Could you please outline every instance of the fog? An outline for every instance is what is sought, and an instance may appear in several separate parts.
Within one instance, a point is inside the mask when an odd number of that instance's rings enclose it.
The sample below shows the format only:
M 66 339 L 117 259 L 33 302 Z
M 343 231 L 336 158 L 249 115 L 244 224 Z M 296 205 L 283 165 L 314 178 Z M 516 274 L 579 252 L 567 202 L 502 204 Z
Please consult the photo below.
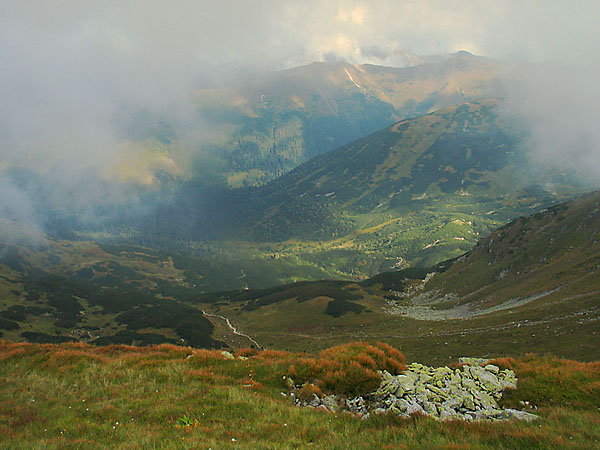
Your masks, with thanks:
M 36 201 L 34 191 L 6 176 L 6 169 L 17 167 L 40 173 L 55 185 L 55 201 L 80 210 L 100 202 L 115 202 L 132 191 L 118 188 L 107 175 L 107 169 L 126 160 L 121 123 L 140 111 L 156 121 L 163 120 L 185 139 L 183 152 L 203 152 L 203 139 L 211 132 L 194 110 L 194 92 L 200 88 L 222 86 L 245 75 L 283 69 L 315 61 L 340 60 L 396 66 L 411 64 L 411 55 L 432 55 L 465 50 L 501 61 L 507 68 L 508 109 L 519 114 L 531 125 L 532 156 L 540 162 L 579 170 L 583 176 L 600 176 L 600 129 L 597 125 L 600 65 L 600 8 L 597 1 L 508 0 L 500 2 L 491 0 L 433 0 L 361 2 L 357 1 L 185 1 L 132 0 L 99 2 L 3 0 L 0 21 L 0 178 L 0 214 L 20 220 L 33 219 Z

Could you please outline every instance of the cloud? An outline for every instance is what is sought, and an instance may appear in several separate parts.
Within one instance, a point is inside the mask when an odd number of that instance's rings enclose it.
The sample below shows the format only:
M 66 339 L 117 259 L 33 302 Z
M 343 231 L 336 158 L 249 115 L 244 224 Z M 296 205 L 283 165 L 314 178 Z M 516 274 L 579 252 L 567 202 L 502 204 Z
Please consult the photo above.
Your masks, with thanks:
M 362 5 L 347 9 L 340 5 L 338 12 L 337 19 L 342 22 L 352 23 L 358 25 L 363 25 L 365 22 L 365 18 L 367 7 L 363 5 Z
M 508 111 L 521 117 L 531 132 L 529 143 L 532 159 L 542 164 L 559 168 L 575 170 L 578 174 L 597 185 L 600 172 L 600 127 L 598 127 L 600 94 L 597 84 L 600 77 L 600 60 L 590 57 L 576 65 L 564 64 L 555 61 L 536 65 L 522 65 L 508 78 L 507 85 L 509 90 L 505 105 Z
M 244 73 L 276 70 L 318 60 L 344 60 L 354 63 L 405 65 L 420 61 L 412 53 L 423 55 L 445 53 L 463 49 L 497 58 L 511 56 L 523 61 L 554 61 L 551 69 L 529 68 L 513 85 L 512 107 L 529 117 L 537 130 L 534 137 L 541 158 L 575 160 L 594 166 L 585 152 L 597 153 L 593 103 L 597 101 L 598 16 L 598 2 L 591 0 L 568 2 L 560 0 L 482 0 L 330 1 L 322 0 L 290 1 L 202 0 L 129 0 L 104 2 L 11 0 L 4 2 L 0 22 L 0 95 L 3 105 L 0 111 L 0 171 L 11 165 L 20 165 L 63 178 L 73 195 L 94 194 L 94 189 L 81 189 L 74 182 L 100 187 L 89 179 L 123 160 L 123 123 L 139 113 L 168 124 L 184 137 L 183 142 L 195 151 L 202 151 L 202 138 L 212 132 L 195 113 L 192 93 L 198 88 L 225 84 Z M 582 148 L 571 157 L 565 149 Z

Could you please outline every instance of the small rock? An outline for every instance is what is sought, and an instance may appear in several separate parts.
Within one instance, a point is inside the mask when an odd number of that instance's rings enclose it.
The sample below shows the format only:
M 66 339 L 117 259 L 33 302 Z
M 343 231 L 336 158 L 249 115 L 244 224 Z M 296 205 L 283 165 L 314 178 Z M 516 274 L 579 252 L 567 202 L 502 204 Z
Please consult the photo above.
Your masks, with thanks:
M 418 403 L 414 402 L 416 403 L 412 403 L 407 407 L 406 412 L 406 414 L 412 415 L 413 414 L 425 414 L 425 412 L 421 406 Z
M 489 364 L 485 366 L 484 369 L 494 374 L 498 374 L 500 369 L 499 368 L 498 366 L 491 364 Z
M 346 405 L 347 403 L 347 408 L 350 412 L 357 413 L 363 413 L 366 409 L 365 403 L 363 398 L 361 397 L 355 397 L 355 398 L 348 400 L 347 399 Z
M 309 405 L 312 407 L 316 407 L 320 405 L 321 404 L 321 400 L 319 398 L 316 394 L 313 394 L 310 401 L 309 400 Z
M 221 355 L 226 359 L 236 359 L 234 355 L 231 353 L 227 351 L 223 350 L 222 352 L 221 350 Z
M 339 411 L 339 407 L 337 402 L 335 396 L 331 395 L 328 395 L 321 400 L 323 406 L 328 410 L 334 413 L 336 413 Z
M 509 418 L 513 418 L 521 420 L 531 421 L 539 418 L 540 417 L 535 414 L 530 413 L 523 411 L 521 411 L 513 409 L 504 409 L 506 410 L 502 410 L 510 416 Z

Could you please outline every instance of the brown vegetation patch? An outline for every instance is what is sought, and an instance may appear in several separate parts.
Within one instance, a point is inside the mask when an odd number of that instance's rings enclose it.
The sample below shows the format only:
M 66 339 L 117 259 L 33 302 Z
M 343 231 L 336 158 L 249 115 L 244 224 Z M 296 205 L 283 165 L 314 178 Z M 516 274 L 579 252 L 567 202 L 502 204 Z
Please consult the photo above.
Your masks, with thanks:
M 290 375 L 298 382 L 311 382 L 327 392 L 332 392 L 350 394 L 358 394 L 365 393 L 376 388 L 381 379 L 376 370 L 386 370 L 391 373 L 398 374 L 406 369 L 404 355 L 400 352 L 387 344 L 377 343 L 373 345 L 361 342 L 335 346 L 321 352 L 317 358 L 307 357 L 301 358 L 292 364 L 290 368 Z

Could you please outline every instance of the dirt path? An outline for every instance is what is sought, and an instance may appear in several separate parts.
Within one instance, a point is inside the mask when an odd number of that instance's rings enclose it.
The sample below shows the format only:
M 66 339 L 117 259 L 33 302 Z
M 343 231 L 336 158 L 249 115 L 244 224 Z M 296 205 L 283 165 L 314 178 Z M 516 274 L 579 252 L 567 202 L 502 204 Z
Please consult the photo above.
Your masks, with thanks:
M 206 312 L 206 311 L 202 310 L 202 312 L 205 316 L 217 318 L 224 320 L 226 324 L 233 334 L 243 337 L 247 339 L 255 345 L 258 349 L 263 350 L 263 348 L 258 342 L 248 335 L 240 332 L 231 322 L 227 317 Z

